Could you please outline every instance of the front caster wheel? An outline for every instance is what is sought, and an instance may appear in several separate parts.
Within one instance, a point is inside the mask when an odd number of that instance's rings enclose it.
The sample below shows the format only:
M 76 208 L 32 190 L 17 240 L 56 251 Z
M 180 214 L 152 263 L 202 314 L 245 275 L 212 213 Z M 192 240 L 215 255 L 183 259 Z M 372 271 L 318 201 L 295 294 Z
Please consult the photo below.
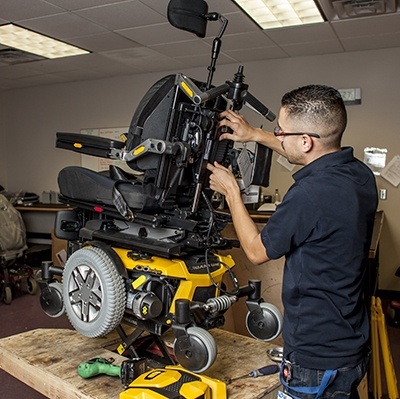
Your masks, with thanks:
M 43 310 L 48 316 L 56 318 L 64 314 L 65 310 L 65 307 L 62 295 L 62 284 L 59 282 L 53 282 L 41 290 L 40 301 L 41 306 Z
M 270 341 L 274 339 L 281 333 L 283 321 L 281 312 L 273 305 L 269 303 L 262 302 L 255 308 L 248 312 L 246 319 L 246 326 L 250 334 L 255 338 L 262 341 Z
M 91 338 L 104 336 L 113 330 L 121 321 L 124 313 L 126 302 L 125 288 L 123 279 L 112 260 L 104 250 L 94 247 L 81 248 L 71 255 L 66 264 L 63 274 L 63 297 L 67 315 L 74 328 L 83 335 Z
M 212 335 L 207 331 L 199 327 L 189 327 L 187 330 L 187 335 L 178 336 L 174 343 L 174 354 L 180 364 L 186 369 L 193 372 L 198 373 L 204 372 L 206 370 L 214 363 L 217 353 L 217 349 L 215 341 Z

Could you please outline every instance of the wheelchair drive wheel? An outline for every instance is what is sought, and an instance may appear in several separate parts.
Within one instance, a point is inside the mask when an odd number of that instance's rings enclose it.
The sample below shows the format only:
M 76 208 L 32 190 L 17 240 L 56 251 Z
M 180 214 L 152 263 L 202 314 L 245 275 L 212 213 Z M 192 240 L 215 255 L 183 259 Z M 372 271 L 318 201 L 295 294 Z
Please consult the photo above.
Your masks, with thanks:
M 72 254 L 66 264 L 63 275 L 63 297 L 68 318 L 75 329 L 83 335 L 91 338 L 104 336 L 113 330 L 121 321 L 124 314 L 126 302 L 126 294 L 123 279 L 118 272 L 111 258 L 102 249 L 94 247 L 85 247 Z
M 180 365 L 189 370 L 196 373 L 200 373 L 208 369 L 215 361 L 217 353 L 217 349 L 215 341 L 212 335 L 207 331 L 198 327 L 189 327 L 187 330 L 187 335 L 182 335 L 175 340 L 174 345 L 174 354 Z

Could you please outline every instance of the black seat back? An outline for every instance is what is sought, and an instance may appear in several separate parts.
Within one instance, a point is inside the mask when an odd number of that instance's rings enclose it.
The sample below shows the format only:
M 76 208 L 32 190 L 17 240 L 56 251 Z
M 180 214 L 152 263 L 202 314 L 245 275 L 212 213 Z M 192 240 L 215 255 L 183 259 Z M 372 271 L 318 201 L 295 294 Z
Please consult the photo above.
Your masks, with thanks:
M 167 208 L 171 206 L 182 206 L 189 205 L 193 200 L 195 187 L 199 182 L 197 177 L 206 173 L 206 163 L 213 161 L 212 157 L 222 162 L 226 155 L 228 144 L 219 141 L 217 135 L 217 114 L 226 108 L 226 101 L 221 97 L 202 105 L 194 105 L 187 95 L 180 88 L 176 75 L 168 75 L 158 81 L 150 88 L 141 101 L 134 114 L 129 130 L 126 145 L 128 152 L 132 150 L 148 139 L 164 140 L 169 143 L 180 143 L 181 146 L 177 154 L 147 154 L 137 159 L 128 162 L 129 167 L 135 170 L 144 172 L 144 183 L 153 183 L 156 187 L 165 190 L 161 199 L 161 206 Z M 200 89 L 204 87 L 205 83 L 192 80 Z M 182 151 L 187 153 L 187 158 L 182 166 Z M 203 180 L 202 184 L 206 181 L 203 175 Z

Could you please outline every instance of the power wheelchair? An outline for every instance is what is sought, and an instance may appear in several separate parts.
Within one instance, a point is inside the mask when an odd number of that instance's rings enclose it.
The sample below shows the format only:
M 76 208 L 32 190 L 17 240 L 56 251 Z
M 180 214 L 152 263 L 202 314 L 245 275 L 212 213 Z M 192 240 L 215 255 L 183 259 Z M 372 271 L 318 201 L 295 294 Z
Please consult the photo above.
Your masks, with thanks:
M 219 251 L 238 246 L 238 242 L 223 237 L 221 232 L 230 219 L 229 214 L 216 210 L 208 180 L 207 163 L 216 161 L 227 166 L 237 162 L 237 151 L 230 140 L 219 141 L 218 115 L 229 106 L 238 111 L 246 102 L 271 121 L 275 118 L 272 112 L 250 94 L 240 67 L 232 80 L 214 88 L 211 83 L 218 51 L 213 51 L 207 82 L 200 82 L 181 74 L 168 75 L 157 82 L 149 89 L 135 111 L 128 132 L 121 141 L 73 133 L 57 133 L 56 147 L 94 156 L 125 161 L 132 173 L 112 165 L 107 173 L 94 171 L 77 166 L 69 166 L 59 172 L 60 201 L 69 205 L 74 209 L 58 212 L 54 235 L 69 242 L 68 260 L 63 270 L 47 262 L 43 263 L 41 284 L 41 306 L 49 316 L 56 317 L 66 312 L 73 327 L 86 337 L 102 337 L 116 328 L 123 342 L 117 351 L 135 357 L 148 356 L 149 345 L 154 343 L 166 364 L 178 363 L 192 372 L 203 372 L 213 364 L 217 353 L 216 343 L 208 330 L 224 325 L 225 311 L 242 297 L 246 297 L 248 312 L 246 324 L 251 335 L 260 340 L 272 340 L 280 334 L 282 317 L 278 309 L 261 298 L 261 281 L 251 281 L 241 287 L 233 273 L 234 261 L 230 255 L 221 255 Z M 202 37 L 206 19 L 220 21 L 221 29 L 212 46 L 217 50 L 228 20 L 219 14 L 202 10 L 199 30 L 186 14 L 182 20 L 173 13 L 172 0 L 169 9 L 170 22 L 183 30 L 182 23 L 189 23 L 191 31 Z M 271 149 L 257 145 L 253 158 L 253 184 L 267 185 L 271 158 Z M 160 337 L 170 329 L 175 337 L 172 355 L 167 349 Z M 122 320 L 134 326 L 134 332 L 127 334 L 121 324 Z M 233 287 L 229 292 L 223 280 L 224 275 L 229 276 Z M 62 284 L 55 276 L 62 274 Z

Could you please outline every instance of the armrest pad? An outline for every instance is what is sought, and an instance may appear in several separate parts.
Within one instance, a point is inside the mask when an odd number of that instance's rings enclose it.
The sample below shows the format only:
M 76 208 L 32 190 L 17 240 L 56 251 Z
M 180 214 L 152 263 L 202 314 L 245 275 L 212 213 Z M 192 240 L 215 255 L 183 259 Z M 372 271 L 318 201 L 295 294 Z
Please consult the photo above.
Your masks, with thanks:
M 125 143 L 121 141 L 95 136 L 76 133 L 64 133 L 58 132 L 56 135 L 56 147 L 74 151 L 85 154 L 99 157 L 108 158 L 112 149 L 124 149 Z

